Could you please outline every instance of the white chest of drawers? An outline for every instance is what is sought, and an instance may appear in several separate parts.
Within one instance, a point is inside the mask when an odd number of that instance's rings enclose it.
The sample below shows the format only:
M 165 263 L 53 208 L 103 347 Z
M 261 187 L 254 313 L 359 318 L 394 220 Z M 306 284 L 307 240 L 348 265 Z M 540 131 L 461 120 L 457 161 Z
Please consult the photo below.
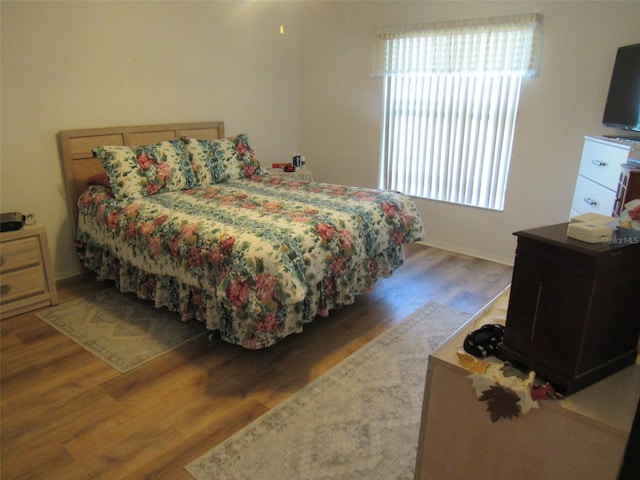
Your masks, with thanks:
M 586 136 L 584 144 L 579 173 L 575 188 L 570 217 L 586 213 L 593 212 L 608 216 L 612 215 L 616 198 L 616 193 L 622 164 L 626 162 L 632 153 L 636 155 L 640 154 L 640 143 L 595 136 Z

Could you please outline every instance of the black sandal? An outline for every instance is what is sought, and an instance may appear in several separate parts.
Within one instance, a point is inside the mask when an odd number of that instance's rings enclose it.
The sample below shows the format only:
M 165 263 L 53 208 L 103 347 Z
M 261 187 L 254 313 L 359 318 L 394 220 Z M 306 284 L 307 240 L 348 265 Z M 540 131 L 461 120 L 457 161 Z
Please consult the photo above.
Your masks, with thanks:
M 498 357 L 499 354 L 497 348 L 498 344 L 503 341 L 504 331 L 504 326 L 499 324 L 487 324 L 472 332 L 467 335 L 464 341 L 463 347 L 466 352 L 474 356 L 483 358 L 491 355 Z

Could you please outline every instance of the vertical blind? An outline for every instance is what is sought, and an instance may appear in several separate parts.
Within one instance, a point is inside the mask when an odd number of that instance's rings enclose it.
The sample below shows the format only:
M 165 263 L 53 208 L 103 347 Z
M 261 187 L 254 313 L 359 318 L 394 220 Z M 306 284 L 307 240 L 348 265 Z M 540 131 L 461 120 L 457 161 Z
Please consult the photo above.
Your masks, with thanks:
M 385 77 L 384 92 L 385 109 L 383 118 L 380 187 L 401 191 L 410 195 L 500 210 L 504 208 L 504 199 L 521 82 L 523 77 L 537 74 L 539 60 L 541 17 L 537 13 L 515 16 L 441 23 L 417 26 L 382 28 L 376 31 L 374 66 L 374 75 Z

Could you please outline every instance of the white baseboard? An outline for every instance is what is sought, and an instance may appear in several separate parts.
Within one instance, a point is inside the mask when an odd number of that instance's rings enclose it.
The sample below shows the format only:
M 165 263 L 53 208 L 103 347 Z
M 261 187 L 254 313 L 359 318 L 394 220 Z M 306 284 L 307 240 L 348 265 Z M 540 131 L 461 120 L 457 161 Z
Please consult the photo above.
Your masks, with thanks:
M 61 272 L 56 272 L 55 279 L 57 281 L 61 281 L 65 280 L 82 275 L 88 271 L 82 267 L 78 267 L 80 268 L 75 268 L 71 269 L 71 268 L 66 269 Z
M 513 267 L 514 263 L 514 258 L 508 258 L 500 256 L 491 255 L 484 252 L 462 247 L 448 243 L 436 241 L 437 240 L 424 240 L 417 243 L 432 247 L 478 258 Z

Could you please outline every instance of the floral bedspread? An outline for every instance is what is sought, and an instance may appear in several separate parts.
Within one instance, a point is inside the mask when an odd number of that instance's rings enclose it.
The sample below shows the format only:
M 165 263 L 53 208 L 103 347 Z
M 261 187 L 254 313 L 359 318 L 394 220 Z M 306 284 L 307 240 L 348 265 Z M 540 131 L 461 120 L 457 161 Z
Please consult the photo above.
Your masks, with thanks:
M 122 291 L 135 292 L 139 297 L 154 300 L 156 305 L 180 312 L 183 320 L 197 318 L 212 330 L 218 330 L 225 341 L 253 349 L 270 346 L 291 333 L 298 332 L 317 315 L 326 316 L 330 309 L 353 303 L 356 295 L 370 291 L 378 278 L 388 276 L 404 262 L 404 244 L 425 238 L 423 223 L 411 199 L 399 193 L 327 184 L 300 182 L 264 176 L 123 201 L 115 199 L 108 188 L 92 185 L 79 199 L 78 254 L 86 266 L 103 279 L 114 279 Z

